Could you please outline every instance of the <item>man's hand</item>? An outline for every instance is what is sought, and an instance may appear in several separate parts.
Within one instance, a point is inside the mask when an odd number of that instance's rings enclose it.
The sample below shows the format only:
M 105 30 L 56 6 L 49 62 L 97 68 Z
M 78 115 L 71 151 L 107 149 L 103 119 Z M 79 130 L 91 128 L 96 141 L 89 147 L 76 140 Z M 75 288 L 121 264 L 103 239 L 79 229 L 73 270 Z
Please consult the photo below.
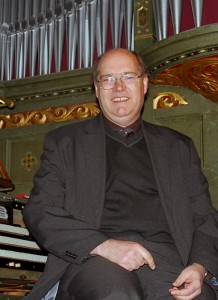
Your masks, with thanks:
M 204 279 L 205 269 L 202 265 L 195 263 L 185 268 L 178 277 L 173 284 L 173 288 L 169 290 L 170 293 L 175 299 L 180 300 L 191 300 L 198 296 L 201 292 L 203 281 Z
M 93 255 L 98 255 L 103 257 L 119 265 L 129 271 L 135 270 L 146 264 L 153 270 L 155 269 L 155 264 L 151 253 L 147 250 L 141 245 L 135 242 L 109 239 L 95 248 L 90 254 Z

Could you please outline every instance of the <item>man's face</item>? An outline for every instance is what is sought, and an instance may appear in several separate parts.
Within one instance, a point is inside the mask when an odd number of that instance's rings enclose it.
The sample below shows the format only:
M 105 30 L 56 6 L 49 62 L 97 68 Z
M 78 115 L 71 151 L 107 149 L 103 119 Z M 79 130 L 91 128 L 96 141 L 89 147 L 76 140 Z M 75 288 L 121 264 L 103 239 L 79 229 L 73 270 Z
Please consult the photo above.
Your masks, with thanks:
M 98 98 L 101 109 L 103 113 L 108 119 L 117 124 L 123 127 L 127 126 L 135 122 L 139 118 L 144 102 L 144 96 L 147 91 L 148 80 L 146 76 L 142 76 L 136 80 L 135 84 L 126 85 L 119 79 L 117 79 L 112 89 L 105 90 L 102 88 L 101 81 L 95 84 L 96 95 Z M 115 49 L 104 55 L 101 60 L 99 64 L 99 72 L 98 79 L 102 79 L 102 76 L 109 75 L 114 75 L 119 78 L 120 74 L 129 73 L 134 73 L 141 76 L 137 61 L 133 54 L 123 49 Z

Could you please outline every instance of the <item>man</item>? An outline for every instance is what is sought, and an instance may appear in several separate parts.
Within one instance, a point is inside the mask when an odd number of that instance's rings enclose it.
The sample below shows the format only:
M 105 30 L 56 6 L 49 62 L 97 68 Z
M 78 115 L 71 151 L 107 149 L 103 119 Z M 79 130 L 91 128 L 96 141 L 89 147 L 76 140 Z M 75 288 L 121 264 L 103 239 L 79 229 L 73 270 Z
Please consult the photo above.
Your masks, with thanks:
M 41 167 L 34 180 L 34 186 L 29 200 L 24 210 L 24 218 L 31 232 L 49 253 L 48 260 L 44 273 L 31 294 L 26 299 L 41 299 L 59 280 L 59 286 L 56 299 L 67 300 L 73 299 L 78 300 L 127 300 L 176 299 L 180 300 L 203 299 L 216 299 L 215 292 L 204 279 L 207 270 L 218 276 L 218 252 L 217 213 L 211 205 L 207 182 L 200 169 L 200 162 L 192 142 L 189 138 L 175 131 L 143 122 L 140 116 L 148 86 L 148 79 L 143 62 L 135 53 L 124 49 L 111 49 L 96 61 L 93 74 L 96 93 L 102 112 L 97 118 L 60 128 L 48 134 L 45 140 Z

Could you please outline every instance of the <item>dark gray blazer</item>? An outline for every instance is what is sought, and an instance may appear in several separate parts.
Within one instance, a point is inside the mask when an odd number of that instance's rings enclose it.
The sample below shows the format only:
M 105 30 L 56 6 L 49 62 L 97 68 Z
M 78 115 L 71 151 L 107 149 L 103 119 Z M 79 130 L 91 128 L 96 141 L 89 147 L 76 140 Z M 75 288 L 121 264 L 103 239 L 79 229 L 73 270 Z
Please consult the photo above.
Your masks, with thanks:
M 75 272 L 86 260 L 89 253 L 99 244 L 107 240 L 107 236 L 99 231 L 100 222 L 104 203 L 106 169 L 106 149 L 105 134 L 102 115 L 90 120 L 65 126 L 50 132 L 45 139 L 41 166 L 34 179 L 34 186 L 27 204 L 23 211 L 25 221 L 30 231 L 38 241 L 41 246 L 49 251 L 48 259 L 44 273 L 31 293 L 25 299 L 41 299 L 62 276 L 69 263 L 75 264 Z M 173 130 L 147 123 L 142 121 L 144 136 L 149 150 L 160 197 L 172 236 L 184 265 L 194 262 L 199 262 L 218 277 L 218 245 L 217 212 L 212 207 L 207 182 L 201 171 L 199 158 L 192 141 L 187 137 Z

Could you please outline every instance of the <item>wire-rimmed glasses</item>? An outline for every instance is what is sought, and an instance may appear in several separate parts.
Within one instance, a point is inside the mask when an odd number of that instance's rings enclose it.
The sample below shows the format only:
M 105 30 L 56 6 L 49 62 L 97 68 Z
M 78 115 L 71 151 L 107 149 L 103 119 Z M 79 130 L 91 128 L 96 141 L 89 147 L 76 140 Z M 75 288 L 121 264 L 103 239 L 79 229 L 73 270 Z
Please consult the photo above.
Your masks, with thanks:
M 104 75 L 100 77 L 101 78 L 96 81 L 100 83 L 101 87 L 105 90 L 113 89 L 114 86 L 118 79 L 126 86 L 129 87 L 133 86 L 137 83 L 139 78 L 142 77 L 143 73 L 140 75 L 137 74 L 133 72 L 127 72 L 129 73 L 124 73 L 113 75 L 115 74 Z

